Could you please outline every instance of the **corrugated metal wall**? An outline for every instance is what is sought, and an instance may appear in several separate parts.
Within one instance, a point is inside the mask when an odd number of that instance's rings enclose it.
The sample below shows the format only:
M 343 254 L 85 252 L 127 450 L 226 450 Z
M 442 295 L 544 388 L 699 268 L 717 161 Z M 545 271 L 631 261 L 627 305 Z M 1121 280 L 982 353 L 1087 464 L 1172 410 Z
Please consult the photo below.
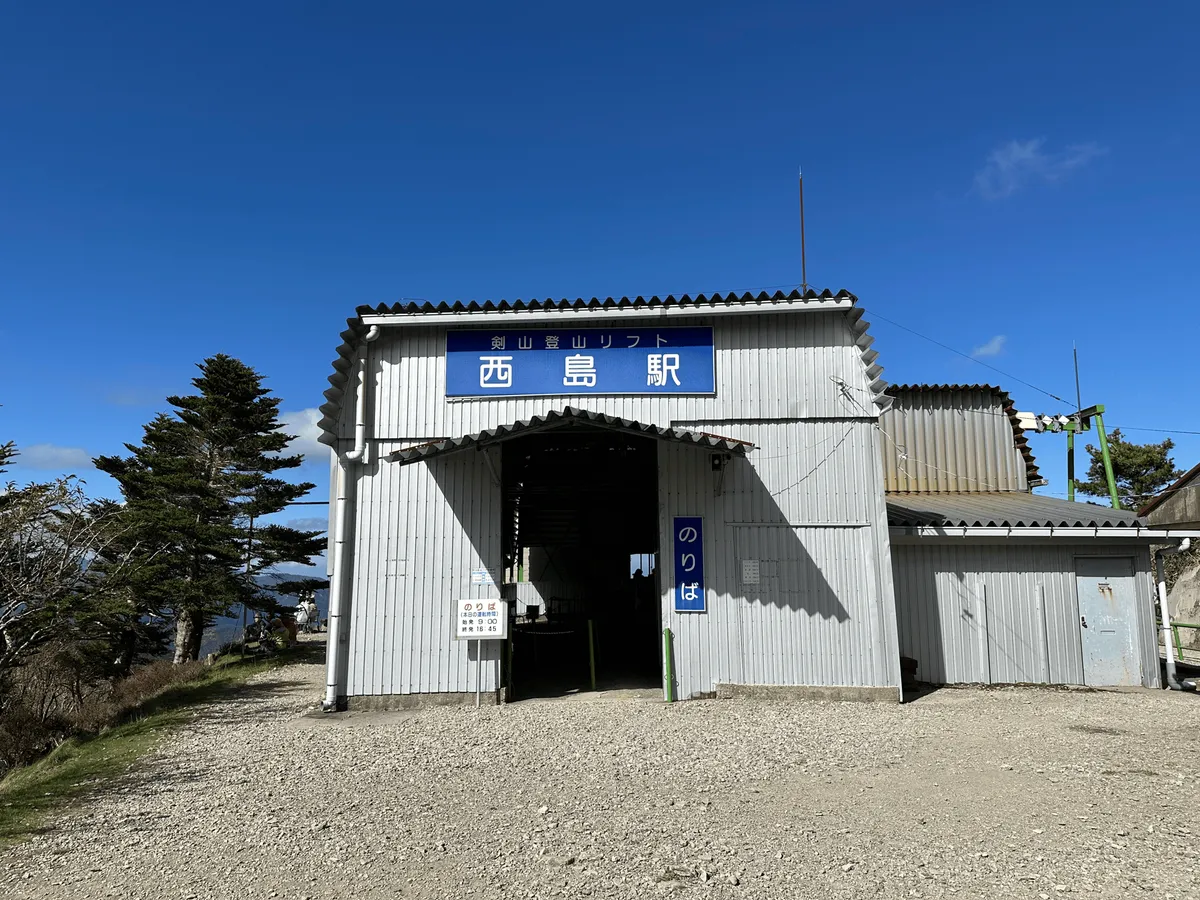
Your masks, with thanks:
M 843 312 L 728 317 L 715 321 L 718 392 L 716 397 L 553 397 L 447 401 L 444 395 L 444 328 L 387 329 L 369 348 L 372 377 L 368 458 L 358 488 L 347 694 L 351 695 L 471 691 L 476 671 L 465 644 L 451 640 L 452 599 L 499 595 L 500 589 L 470 584 L 470 570 L 487 565 L 499 580 L 501 495 L 480 453 L 473 450 L 410 466 L 378 462 L 384 453 L 422 439 L 471 433 L 570 404 L 657 425 L 683 425 L 752 441 L 757 445 L 749 460 L 732 460 L 718 494 L 708 451 L 670 443 L 659 444 L 660 548 L 664 619 L 676 632 L 676 668 L 682 698 L 712 691 L 718 682 L 800 685 L 899 686 L 899 669 L 883 494 L 870 383 L 856 337 Z M 704 515 L 709 613 L 677 617 L 672 611 L 671 516 Z M 742 553 L 776 564 L 774 579 L 750 593 L 740 583 Z M 499 644 L 487 644 L 483 689 L 497 685 Z M 344 413 L 342 453 L 352 427 Z
M 571 405 L 644 423 L 667 425 L 671 420 L 744 418 L 763 419 L 833 417 L 875 414 L 861 351 L 842 311 L 817 311 L 801 314 L 762 314 L 690 321 L 688 325 L 714 324 L 717 393 L 712 397 L 604 395 L 448 400 L 445 395 L 445 327 L 390 328 L 368 346 L 369 358 L 372 433 L 377 439 L 396 440 L 461 436 Z M 342 411 L 340 437 L 353 436 L 353 406 Z M 848 388 L 842 391 L 830 378 L 844 380 Z M 645 320 L 637 320 L 638 327 L 647 327 Z
M 379 461 L 379 456 L 400 445 L 384 445 L 363 470 L 358 493 L 350 636 L 348 695 L 359 695 L 474 691 L 477 677 L 474 643 L 453 640 L 453 602 L 460 599 L 500 598 L 500 491 L 479 450 L 461 453 L 418 464 L 403 466 Z M 483 642 L 484 658 L 482 690 L 495 690 L 499 676 L 499 642 Z M 490 568 L 498 586 L 472 584 L 471 571 Z
M 731 460 L 717 494 L 719 475 L 711 470 L 710 454 L 685 446 L 660 444 L 660 586 L 663 592 L 664 621 L 675 634 L 675 667 L 680 697 L 712 692 L 718 683 L 837 686 L 898 686 L 895 617 L 890 579 L 878 579 L 875 561 L 886 555 L 886 524 L 881 512 L 880 480 L 873 422 L 862 419 L 779 423 L 725 422 L 728 432 L 760 444 L 747 460 Z M 704 546 L 708 612 L 704 615 L 673 612 L 672 518 L 695 515 L 704 516 Z M 759 561 L 760 584 L 742 584 L 743 559 Z M 692 426 L 714 431 L 718 423 L 692 422 Z
M 976 390 L 934 391 L 901 391 L 890 409 L 881 415 L 879 440 L 884 469 L 886 490 L 890 492 L 959 492 L 1026 491 L 1028 487 L 1025 461 L 1014 445 L 1012 425 L 1003 407 L 1003 399 L 996 392 Z
M 1158 685 L 1158 652 L 1154 624 L 1149 552 L 1145 546 L 1111 545 L 1094 542 L 1077 545 L 958 543 L 927 542 L 895 544 L 892 548 L 900 653 L 918 660 L 917 679 L 933 683 L 1033 683 L 1084 684 L 1084 677 L 1075 575 L 1075 558 L 1105 556 L 1134 559 L 1138 617 L 1138 641 L 1144 685 Z

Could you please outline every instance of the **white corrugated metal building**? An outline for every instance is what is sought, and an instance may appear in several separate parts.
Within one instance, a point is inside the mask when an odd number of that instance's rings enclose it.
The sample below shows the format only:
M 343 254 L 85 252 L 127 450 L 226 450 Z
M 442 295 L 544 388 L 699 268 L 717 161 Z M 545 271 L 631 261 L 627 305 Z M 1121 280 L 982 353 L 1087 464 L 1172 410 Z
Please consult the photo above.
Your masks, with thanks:
M 1094 558 L 1129 561 L 1138 681 L 1157 684 L 1152 624 L 1146 624 L 1147 542 L 1131 515 L 1108 513 L 1072 544 L 1059 517 L 1040 519 L 1014 541 L 1011 525 L 952 525 L 966 508 L 921 506 L 973 498 L 1042 501 L 1027 494 L 1036 471 L 1006 399 L 993 390 L 888 389 L 853 294 L 809 293 L 452 304 L 411 301 L 359 310 L 346 329 L 322 412 L 323 441 L 332 445 L 330 628 L 327 707 L 465 700 L 480 690 L 485 700 L 575 689 L 588 679 L 589 651 L 601 683 L 652 684 L 681 699 L 770 687 L 804 690 L 807 695 L 901 698 L 901 654 L 918 659 L 918 676 L 931 681 L 1086 681 L 1079 634 L 1067 612 L 1079 578 L 1112 575 L 1080 561 L 1080 545 Z M 455 640 L 459 608 L 510 600 L 514 631 L 506 641 Z M 1112 546 L 1106 530 L 1136 535 Z M 633 565 L 654 569 L 647 577 L 629 577 Z
M 1159 686 L 1160 680 L 1150 548 L 1153 531 L 1132 512 L 1031 494 L 1032 487 L 1043 483 L 1010 398 L 1000 387 L 976 385 L 893 385 L 886 390 L 893 402 L 879 420 L 879 440 L 884 463 L 901 654 L 916 662 L 916 678 L 928 683 L 1026 683 Z

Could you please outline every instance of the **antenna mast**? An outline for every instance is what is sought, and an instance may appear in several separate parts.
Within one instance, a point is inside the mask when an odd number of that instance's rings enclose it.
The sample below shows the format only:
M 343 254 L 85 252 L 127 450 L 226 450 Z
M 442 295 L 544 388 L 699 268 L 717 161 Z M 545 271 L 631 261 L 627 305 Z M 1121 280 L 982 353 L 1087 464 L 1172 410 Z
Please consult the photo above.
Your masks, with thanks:
M 802 282 L 801 287 L 803 292 L 807 292 L 808 288 L 806 269 L 805 226 L 802 169 L 799 169 L 799 202 L 800 224 L 801 247 L 802 263 Z
M 1074 369 L 1077 397 L 1077 412 L 1082 410 L 1081 401 L 1081 396 L 1079 376 L 1079 369 L 1077 347 L 1074 341 L 1073 344 Z

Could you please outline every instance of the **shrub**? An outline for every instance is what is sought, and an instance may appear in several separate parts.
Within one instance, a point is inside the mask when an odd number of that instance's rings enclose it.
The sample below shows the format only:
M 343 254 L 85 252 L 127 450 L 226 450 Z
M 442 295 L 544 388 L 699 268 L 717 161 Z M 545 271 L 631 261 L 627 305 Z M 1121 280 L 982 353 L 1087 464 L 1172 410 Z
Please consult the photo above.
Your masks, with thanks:
M 9 770 L 37 760 L 71 736 L 92 736 L 126 720 L 145 704 L 172 686 L 196 681 L 204 677 L 208 668 L 198 661 L 175 665 L 164 659 L 135 668 L 127 677 L 116 680 L 85 681 L 82 675 L 80 657 L 52 647 L 33 656 L 28 664 L 10 672 L 0 690 L 0 778 Z

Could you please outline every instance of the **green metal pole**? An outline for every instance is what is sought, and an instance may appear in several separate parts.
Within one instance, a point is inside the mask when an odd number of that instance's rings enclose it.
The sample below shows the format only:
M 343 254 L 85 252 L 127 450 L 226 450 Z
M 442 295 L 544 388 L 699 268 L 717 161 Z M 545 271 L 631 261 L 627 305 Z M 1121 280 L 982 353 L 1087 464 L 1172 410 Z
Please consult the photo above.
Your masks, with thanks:
M 589 662 L 591 689 L 594 693 L 596 690 L 595 658 L 594 645 L 594 637 L 593 620 L 589 619 L 588 624 Z
M 514 680 L 513 665 L 513 661 L 515 642 L 515 635 L 510 633 L 508 640 L 508 656 L 507 679 L 508 684 L 506 696 L 506 701 L 513 701 L 513 686 Z
M 1096 405 L 1096 422 L 1104 467 L 1109 489 L 1112 507 L 1117 510 L 1121 508 L 1116 486 L 1108 444 L 1102 416 L 1104 406 Z
M 670 628 L 664 628 L 663 632 L 664 648 L 664 662 L 666 690 L 666 702 L 674 702 L 674 683 L 672 659 L 672 634 Z
M 1067 484 L 1068 488 L 1067 497 L 1068 501 L 1074 501 L 1075 487 L 1075 425 L 1072 421 L 1065 426 L 1067 433 Z

